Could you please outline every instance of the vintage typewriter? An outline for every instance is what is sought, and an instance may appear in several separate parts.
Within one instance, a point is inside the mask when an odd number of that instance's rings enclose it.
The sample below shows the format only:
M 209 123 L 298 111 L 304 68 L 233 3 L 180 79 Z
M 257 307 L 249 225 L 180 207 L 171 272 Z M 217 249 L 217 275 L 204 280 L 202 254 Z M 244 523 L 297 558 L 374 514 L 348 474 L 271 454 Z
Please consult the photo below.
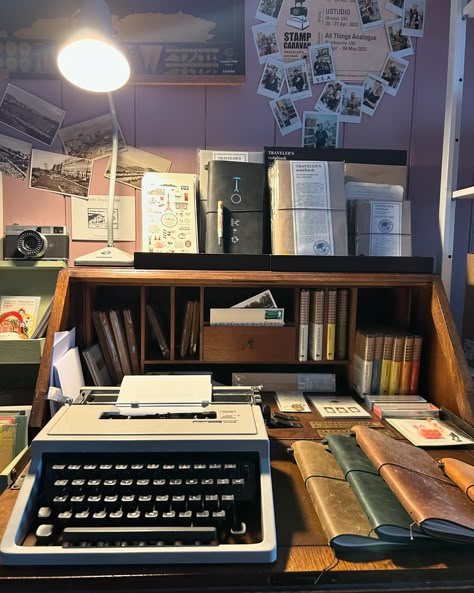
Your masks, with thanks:
M 268 438 L 259 403 L 259 390 L 252 388 L 212 388 L 209 377 L 197 376 L 145 376 L 125 377 L 119 391 L 85 392 L 79 403 L 62 407 L 31 443 L 32 460 L 1 543 L 1 561 L 6 564 L 104 564 L 273 562 L 276 557 L 276 540 Z

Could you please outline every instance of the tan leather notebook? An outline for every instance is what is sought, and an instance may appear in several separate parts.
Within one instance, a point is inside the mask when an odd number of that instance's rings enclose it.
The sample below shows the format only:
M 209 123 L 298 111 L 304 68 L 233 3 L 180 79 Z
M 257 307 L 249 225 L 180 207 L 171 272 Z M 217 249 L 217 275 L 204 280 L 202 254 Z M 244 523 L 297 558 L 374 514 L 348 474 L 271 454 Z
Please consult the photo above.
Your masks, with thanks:
M 438 461 L 444 472 L 470 499 L 474 501 L 474 466 L 453 458 L 443 458 Z
M 353 426 L 357 442 L 404 507 L 421 529 L 429 535 L 449 541 L 458 542 L 474 543 L 474 505 L 444 472 L 427 452 L 413 445 L 400 442 L 365 426 Z
M 379 549 L 385 546 L 393 549 L 393 544 L 379 540 L 372 528 L 366 515 L 341 470 L 333 455 L 325 445 L 311 441 L 296 441 L 292 446 L 295 458 L 314 507 L 330 545 L 337 550 L 362 549 L 375 547 Z

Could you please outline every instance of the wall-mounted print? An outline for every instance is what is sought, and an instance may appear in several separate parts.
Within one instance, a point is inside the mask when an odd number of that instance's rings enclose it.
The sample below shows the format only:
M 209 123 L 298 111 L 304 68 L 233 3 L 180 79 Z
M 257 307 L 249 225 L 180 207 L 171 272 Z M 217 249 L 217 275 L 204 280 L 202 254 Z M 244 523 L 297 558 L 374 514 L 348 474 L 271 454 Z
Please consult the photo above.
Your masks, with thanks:
M 32 144 L 0 134 L 0 173 L 20 179 L 25 179 L 27 174 L 31 158 Z
M 117 165 L 117 169 L 116 178 L 117 182 L 130 186 L 141 191 L 142 183 L 142 179 L 145 173 L 161 173 L 168 172 L 171 166 L 172 162 L 162 157 L 133 147 L 128 147 L 126 151 L 119 153 Z M 109 160 L 105 174 L 106 179 L 110 177 L 111 160 Z
M 93 161 L 45 151 L 33 149 L 30 176 L 30 188 L 37 189 L 84 198 L 88 198 L 91 178 Z
M 0 103 L 0 122 L 48 145 L 52 144 L 58 130 L 61 125 L 65 115 L 65 111 L 54 105 L 22 89 L 11 84 L 8 84 Z
M 245 0 L 136 0 L 129 2 L 122 0 L 107 0 L 113 19 L 113 24 L 118 40 L 124 47 L 131 65 L 131 81 L 145 83 L 205 84 L 239 84 L 245 82 Z M 0 45 L 0 59 L 9 72 L 10 78 L 44 78 L 59 77 L 56 65 L 56 51 L 63 34 L 68 31 L 81 4 L 81 0 L 49 0 L 43 3 L 36 0 L 15 0 L 15 3 L 7 2 L 0 3 L 0 20 L 3 34 Z
M 105 114 L 70 126 L 64 127 L 59 130 L 59 135 L 62 141 L 66 153 L 70 156 L 95 160 L 110 155 L 112 150 L 112 118 L 110 114 Z M 118 141 L 119 150 L 127 149 L 125 143 L 120 127 Z

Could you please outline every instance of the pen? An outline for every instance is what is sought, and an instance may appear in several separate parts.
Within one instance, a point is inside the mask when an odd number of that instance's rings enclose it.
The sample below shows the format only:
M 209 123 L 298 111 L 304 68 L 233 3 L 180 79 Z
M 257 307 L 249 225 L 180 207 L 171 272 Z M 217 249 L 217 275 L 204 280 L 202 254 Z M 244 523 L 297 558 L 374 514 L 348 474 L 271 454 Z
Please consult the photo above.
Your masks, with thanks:
M 217 203 L 217 233 L 218 245 L 222 247 L 223 241 L 223 201 L 219 200 Z

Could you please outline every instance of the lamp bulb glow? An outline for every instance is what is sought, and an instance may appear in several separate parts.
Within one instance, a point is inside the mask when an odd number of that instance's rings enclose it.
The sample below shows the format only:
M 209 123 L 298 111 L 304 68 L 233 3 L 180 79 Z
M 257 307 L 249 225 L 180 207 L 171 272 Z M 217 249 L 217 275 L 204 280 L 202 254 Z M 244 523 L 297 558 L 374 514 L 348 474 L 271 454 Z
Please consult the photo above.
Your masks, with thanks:
M 126 58 L 115 46 L 100 40 L 88 38 L 75 41 L 65 46 L 60 50 L 57 63 L 61 74 L 71 83 L 85 90 L 96 92 L 111 92 L 123 86 L 128 80 L 130 76 L 130 67 Z

